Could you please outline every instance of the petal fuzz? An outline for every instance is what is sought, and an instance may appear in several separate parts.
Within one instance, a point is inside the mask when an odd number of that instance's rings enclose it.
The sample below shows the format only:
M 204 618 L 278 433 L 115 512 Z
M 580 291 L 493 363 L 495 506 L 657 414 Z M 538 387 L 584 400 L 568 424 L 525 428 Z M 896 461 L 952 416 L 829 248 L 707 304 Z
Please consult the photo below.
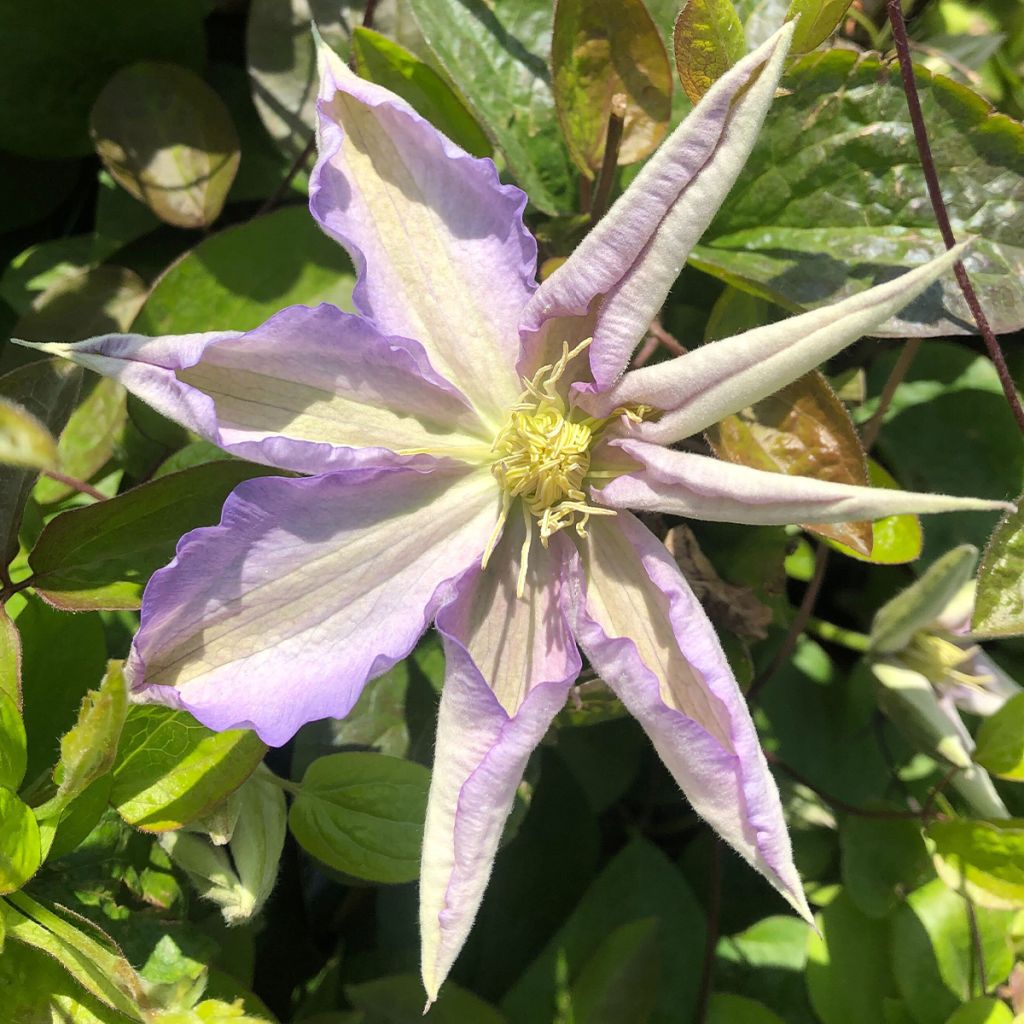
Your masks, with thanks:
M 219 526 L 192 531 L 180 541 L 174 561 L 154 575 L 144 593 L 141 620 L 126 670 L 135 696 L 182 707 L 213 729 L 250 726 L 270 745 L 284 744 L 306 721 L 346 715 L 366 682 L 406 656 L 449 593 L 447 585 L 479 558 L 496 521 L 500 499 L 490 473 L 405 469 L 346 471 L 303 479 L 266 477 L 243 482 L 227 499 Z
M 160 412 L 240 457 L 294 471 L 315 473 L 361 465 L 402 464 L 394 452 L 413 450 L 440 456 L 491 443 L 467 401 L 434 371 L 418 343 L 381 335 L 370 322 L 324 303 L 315 308 L 289 306 L 250 332 L 225 332 L 152 338 L 135 335 L 108 335 L 69 345 L 36 345 L 117 380 Z
M 447 671 L 441 699 L 435 757 L 425 827 L 420 890 L 423 983 L 432 1002 L 467 937 L 480 904 L 506 820 L 529 757 L 564 704 L 581 664 L 562 604 L 561 560 L 574 554 L 563 537 L 556 537 L 548 549 L 532 544 L 525 597 L 516 599 L 519 548 L 523 533 L 508 529 L 486 570 L 472 569 L 458 585 L 456 598 L 438 613 L 437 625 L 445 640 Z
M 696 244 L 734 183 L 753 146 L 773 97 L 794 28 L 789 23 L 720 78 L 647 164 L 609 212 L 586 237 L 567 262 L 542 283 L 524 312 L 522 326 L 532 336 L 527 347 L 539 345 L 548 337 L 559 347 L 562 339 L 541 327 L 548 319 L 584 316 L 601 296 L 590 352 L 591 369 L 599 391 L 609 387 L 620 375 Z M 531 362 L 548 361 L 540 353 Z
M 614 508 L 655 511 L 703 520 L 758 525 L 779 525 L 873 520 L 896 514 L 914 513 L 921 514 L 970 510 L 1002 510 L 1014 507 L 1006 502 L 849 485 L 811 478 L 764 471 L 689 452 L 683 452 L 640 441 L 622 440 L 611 443 L 642 464 L 643 469 L 617 478 L 602 489 L 593 491 L 595 499 Z
M 621 405 L 642 402 L 667 412 L 657 421 L 643 424 L 638 436 L 665 444 L 693 435 L 784 387 L 889 319 L 951 269 L 954 262 L 962 256 L 966 245 L 960 245 L 908 273 L 837 303 L 704 345 L 673 360 L 631 371 L 606 395 L 586 400 L 602 415 L 598 405 L 609 410 Z
M 812 919 L 794 863 L 777 788 L 768 768 L 744 700 L 709 620 L 664 546 L 633 516 L 623 512 L 614 519 L 592 519 L 581 547 L 583 572 L 574 585 L 574 634 L 592 665 L 644 727 L 660 756 L 696 811 L 786 898 L 807 921 Z
M 321 85 L 318 113 L 319 158 L 311 179 L 310 209 L 322 227 L 349 250 L 360 276 L 353 296 L 358 307 L 385 332 L 419 339 L 439 372 L 459 387 L 482 413 L 495 419 L 518 397 L 520 386 L 516 371 L 519 314 L 534 289 L 536 243 L 521 221 L 527 198 L 519 189 L 501 184 L 492 160 L 469 157 L 395 95 L 354 75 L 333 52 L 320 43 Z

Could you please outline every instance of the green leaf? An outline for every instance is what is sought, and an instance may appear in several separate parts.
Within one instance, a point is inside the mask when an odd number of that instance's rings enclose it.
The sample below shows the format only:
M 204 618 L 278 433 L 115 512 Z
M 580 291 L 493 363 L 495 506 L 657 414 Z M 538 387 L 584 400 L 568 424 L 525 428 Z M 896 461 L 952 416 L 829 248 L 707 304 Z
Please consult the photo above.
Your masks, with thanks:
M 944 1024 L 1014 1024 L 1015 1016 L 1007 1004 L 996 999 L 987 997 L 980 997 L 963 1005 L 951 1015 Z
M 61 513 L 47 524 L 29 556 L 36 591 L 53 605 L 64 610 L 133 609 L 140 607 L 142 592 L 151 574 L 172 560 L 177 542 L 188 530 L 217 523 L 225 497 L 242 481 L 269 472 L 266 468 L 242 461 L 217 461 L 161 477 L 107 501 Z
M 25 730 L 16 698 L 4 689 L 0 689 L 0 785 L 16 791 L 24 778 L 27 761 L 27 750 Z
M 551 48 L 552 86 L 558 116 L 572 159 L 586 177 L 593 179 L 602 165 L 612 105 L 621 105 L 624 120 L 618 155 L 618 165 L 634 164 L 651 154 L 666 134 L 671 112 L 672 72 L 666 48 L 643 0 L 557 0 Z
M 917 580 L 880 608 L 874 617 L 871 629 L 872 650 L 880 654 L 895 653 L 905 648 L 916 633 L 932 625 L 972 576 L 978 557 L 977 548 L 965 543 L 950 551 L 936 562 Z
M 795 57 L 814 50 L 831 36 L 838 28 L 853 0 L 792 0 L 786 15 L 786 20 L 800 19 L 795 30 L 789 54 Z
M 490 142 L 468 109 L 447 83 L 428 65 L 397 43 L 377 32 L 360 26 L 355 29 L 352 38 L 352 50 L 358 74 L 363 78 L 389 89 L 404 99 L 419 113 L 464 150 L 478 157 L 490 156 L 493 150 Z
M 38 827 L 31 809 L 8 787 L 0 785 L 0 893 L 10 893 L 21 888 L 38 870 L 41 860 L 40 840 Z
M 409 0 L 425 40 L 497 147 L 503 151 L 512 174 L 537 208 L 552 215 L 572 208 L 570 169 L 557 120 L 547 64 L 552 27 L 551 0 L 492 0 L 488 3 L 475 5 L 469 17 L 462 0 Z
M 4 914 L 9 938 L 37 948 L 53 956 L 88 992 L 133 1020 L 146 1024 L 146 1001 L 138 975 L 106 934 L 83 919 L 78 919 L 90 932 L 81 929 L 23 892 L 8 896 L 9 903 L 0 902 L 0 911 Z
M 38 469 L 54 468 L 57 457 L 57 444 L 52 435 L 38 419 L 18 404 L 0 399 L 0 464 Z
M 732 0 L 687 0 L 681 10 L 674 27 L 674 48 L 676 69 L 684 90 L 691 101 L 696 104 L 714 83 L 748 51 L 742 24 Z
M 842 878 L 845 894 L 861 913 L 873 918 L 884 918 L 899 905 L 906 892 L 924 880 L 930 869 L 928 854 L 923 841 L 919 824 L 908 820 L 890 820 L 849 815 L 842 822 L 840 833 Z
M 897 910 L 891 922 L 891 963 L 900 994 L 918 1024 L 944 1019 L 965 1001 L 982 994 L 978 973 L 973 964 L 973 943 L 965 901 L 938 878 L 910 894 L 906 904 Z M 977 907 L 975 914 L 989 984 L 995 984 L 1007 976 L 1013 964 L 1013 954 L 1005 936 L 1014 914 Z
M 974 760 L 993 774 L 1012 781 L 1024 781 L 1024 694 L 1017 694 L 1003 705 L 995 714 L 983 720 L 977 735 L 977 745 L 974 755 Z
M 715 993 L 709 1001 L 706 1024 L 785 1024 L 782 1018 L 759 1003 L 742 996 L 719 993 Z
M 501 1006 L 513 1023 L 526 1024 L 548 1019 L 555 1005 L 557 963 L 564 956 L 569 984 L 578 982 L 608 936 L 615 930 L 638 920 L 657 919 L 661 961 L 664 969 L 656 995 L 656 1006 L 650 1018 L 653 1024 L 663 1024 L 690 1019 L 696 1002 L 705 927 L 704 913 L 680 873 L 655 846 L 642 839 L 635 839 L 607 865 L 601 875 L 593 882 L 571 915 L 528 969 L 506 995 Z
M 626 1024 L 647 1024 L 658 1000 L 660 974 L 663 969 L 659 937 L 659 921 L 655 918 L 642 918 L 622 925 L 609 932 L 581 969 L 572 987 L 571 1000 L 573 1019 L 581 1024 Z
M 977 635 L 996 637 L 1012 636 L 1024 633 L 1024 494 L 1018 500 L 1018 510 L 1003 517 L 986 546 L 979 572 L 972 631 Z
M 89 480 L 107 464 L 113 454 L 127 415 L 125 388 L 115 380 L 88 374 L 90 390 L 72 414 L 58 441 L 58 454 L 59 468 L 66 474 L 80 480 Z M 53 479 L 43 478 L 37 482 L 33 495 L 38 504 L 48 504 L 59 501 L 74 493 L 72 488 Z
M 240 786 L 261 760 L 267 748 L 252 731 L 239 729 L 215 733 L 198 723 L 188 713 L 154 705 L 132 705 L 124 726 L 113 772 L 111 802 L 125 821 L 147 832 L 161 832 L 176 829 L 201 817 Z
M 887 949 L 888 927 L 886 922 L 875 920 L 860 913 L 846 894 L 841 892 L 817 917 L 820 935 L 810 935 L 806 980 L 811 1003 L 822 1024 L 862 1024 L 883 1019 L 883 1004 L 886 997 L 896 993 L 890 969 L 890 957 Z
M 21 674 L 21 644 L 19 632 L 4 607 L 0 603 L 0 691 L 13 700 L 20 710 L 22 703 Z
M 228 111 L 216 93 L 196 73 L 170 63 L 139 62 L 121 70 L 107 82 L 92 108 L 89 127 L 97 154 L 117 182 L 165 222 L 183 228 L 207 227 L 218 218 L 238 169 L 240 157 L 238 137 Z
M 784 93 L 775 102 L 753 152 L 727 200 L 689 261 L 692 265 L 792 309 L 819 307 L 888 279 L 945 249 L 927 197 L 897 64 L 838 48 L 800 59 L 783 80 Z M 996 113 L 970 89 L 919 68 L 916 76 L 935 161 L 955 234 L 978 237 L 966 264 L 995 332 L 1013 331 L 1024 325 L 1024 295 L 1016 283 L 1024 270 L 1024 179 L 1020 172 L 1024 126 Z M 951 273 L 876 332 L 899 337 L 972 333 L 974 323 Z
M 29 412 L 52 434 L 59 433 L 70 415 L 82 380 L 82 370 L 66 361 L 53 359 L 30 363 L 0 377 L 0 398 L 15 402 Z M 18 551 L 18 534 L 23 510 L 36 476 L 34 471 L 0 466 L 0 556 L 6 566 Z
M 390 976 L 345 986 L 345 994 L 349 1002 L 365 1015 L 366 1024 L 417 1024 L 424 1016 L 422 983 L 414 973 Z M 427 1017 L 431 1024 L 504 1024 L 504 1019 L 500 1013 L 477 996 L 448 981 Z
M 6 150 L 34 157 L 69 157 L 89 153 L 88 112 L 107 79 L 119 68 L 140 60 L 169 60 L 200 68 L 204 59 L 203 18 L 208 11 L 200 0 L 157 0 L 141 5 L 126 5 L 120 0 L 95 0 L 84 6 L 74 0 L 58 0 L 44 7 L 27 8 L 17 0 L 2 0 L 0 7 L 0 38 L 18 42 L 8 47 L 0 72 L 0 130 Z
M 872 523 L 872 539 L 870 556 L 866 556 L 843 544 L 826 538 L 827 545 L 847 556 L 862 561 L 869 561 L 874 564 L 902 564 L 916 560 L 921 555 L 923 544 L 923 533 L 919 517 L 910 513 L 884 517 Z M 899 484 L 879 463 L 869 457 L 867 461 L 868 478 L 871 486 L 899 489 Z
M 933 822 L 925 831 L 933 847 L 936 868 L 940 876 L 952 890 L 965 894 L 978 905 L 998 909 L 1024 909 L 1024 820 L 1005 819 L 997 822 L 951 819 Z
M 289 813 L 290 830 L 303 848 L 329 866 L 359 878 L 388 883 L 407 882 L 418 877 L 422 832 L 430 774 L 423 766 L 386 755 L 352 752 L 321 757 L 308 767 Z
M 255 327 L 287 305 L 328 302 L 350 311 L 353 280 L 350 262 L 342 249 L 317 228 L 306 208 L 293 205 L 224 230 L 204 240 L 172 266 L 157 282 L 133 326 L 134 331 L 154 335 L 223 329 L 247 330 Z

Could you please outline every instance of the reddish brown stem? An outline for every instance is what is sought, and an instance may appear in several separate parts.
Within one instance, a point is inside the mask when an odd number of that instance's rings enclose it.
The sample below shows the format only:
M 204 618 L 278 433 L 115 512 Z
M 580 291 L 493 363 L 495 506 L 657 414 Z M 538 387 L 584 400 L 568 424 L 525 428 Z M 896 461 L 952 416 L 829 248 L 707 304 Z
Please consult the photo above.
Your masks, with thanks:
M 956 242 L 945 203 L 943 199 L 936 169 L 928 138 L 915 77 L 908 38 L 900 0 L 887 0 L 887 9 L 916 143 L 930 200 L 946 249 L 954 248 Z M 982 307 L 965 268 L 959 260 L 954 266 L 954 272 L 962 293 L 985 343 L 989 355 L 995 367 L 1007 401 L 1022 433 L 1024 433 L 1024 412 L 1002 351 Z
M 40 473 L 78 492 L 89 495 L 98 501 L 107 501 L 107 496 L 89 483 L 55 470 L 45 469 Z

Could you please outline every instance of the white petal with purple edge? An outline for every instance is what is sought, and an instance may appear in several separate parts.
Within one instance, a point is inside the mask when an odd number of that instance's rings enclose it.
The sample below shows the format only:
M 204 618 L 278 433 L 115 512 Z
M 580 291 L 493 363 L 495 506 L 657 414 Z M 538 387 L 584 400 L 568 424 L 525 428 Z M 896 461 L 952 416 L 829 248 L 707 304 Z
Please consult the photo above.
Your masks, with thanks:
M 503 413 L 520 392 L 515 366 L 519 353 L 518 318 L 533 289 L 537 246 L 521 220 L 527 197 L 517 188 L 501 185 L 493 161 L 470 157 L 390 91 L 356 77 L 322 41 L 319 45 L 321 77 L 318 123 L 319 158 L 310 182 L 310 209 L 323 228 L 350 251 L 359 273 L 353 301 L 385 332 L 416 338 L 424 345 L 436 369 L 464 392 L 481 412 L 499 424 Z
M 324 303 L 317 307 L 288 306 L 251 332 L 225 332 L 152 338 L 135 335 L 108 335 L 69 345 L 34 345 L 116 379 L 160 412 L 234 454 L 256 461 L 302 472 L 316 472 L 362 465 L 402 464 L 391 452 L 412 451 L 442 456 L 473 448 L 487 450 L 491 439 L 464 398 L 434 371 L 418 343 L 381 335 L 370 322 Z
M 1002 510 L 1015 507 L 1007 502 L 850 485 L 812 478 L 765 471 L 698 454 L 679 451 L 640 441 L 618 440 L 611 444 L 642 464 L 643 468 L 612 480 L 605 488 L 593 492 L 595 499 L 614 508 L 655 511 L 696 519 L 756 525 L 774 525 L 845 522 L 877 519 L 896 514 L 923 514 L 970 510 Z
M 696 811 L 755 868 L 760 871 L 807 921 L 812 919 L 795 866 L 777 789 L 766 763 L 747 707 L 710 622 L 667 550 L 641 523 L 626 512 L 613 519 L 591 519 L 587 538 L 581 543 L 582 575 L 574 584 L 574 633 L 592 665 L 644 727 L 659 754 Z
M 524 330 L 560 345 L 560 337 L 540 328 L 549 318 L 583 316 L 602 295 L 589 356 L 597 389 L 607 389 L 625 369 L 631 355 L 659 309 L 692 250 L 733 185 L 754 144 L 773 97 L 793 32 L 791 22 L 722 76 L 648 162 L 632 184 L 562 266 L 543 282 L 530 301 L 521 320 Z M 527 354 L 526 363 L 547 361 L 543 354 L 532 358 Z
M 346 471 L 301 479 L 267 477 L 244 482 L 228 497 L 219 526 L 194 530 L 183 538 L 170 565 L 154 574 L 144 594 L 140 625 L 126 669 L 135 695 L 184 708 L 214 730 L 250 726 L 271 746 L 284 743 L 307 721 L 346 715 L 366 682 L 406 656 L 449 593 L 446 585 L 479 559 L 497 519 L 500 495 L 488 472 L 422 471 L 407 468 Z
M 668 444 L 696 433 L 771 394 L 805 374 L 893 316 L 952 268 L 953 263 L 963 255 L 967 242 L 898 277 L 837 303 L 707 344 L 674 359 L 630 372 L 609 393 L 586 397 L 585 404 L 599 415 L 621 405 L 641 402 L 667 412 L 658 419 L 641 425 L 639 437 Z
M 473 570 L 458 584 L 457 598 L 439 612 L 437 624 L 444 637 L 447 669 L 440 707 L 436 749 L 425 827 L 420 893 L 423 983 L 432 1002 L 466 939 L 482 899 L 502 832 L 528 759 L 564 703 L 570 686 L 580 670 L 580 661 L 562 604 L 561 560 L 575 556 L 564 537 L 555 537 L 548 549 L 532 544 L 524 599 L 516 598 L 522 526 L 508 528 L 486 571 Z

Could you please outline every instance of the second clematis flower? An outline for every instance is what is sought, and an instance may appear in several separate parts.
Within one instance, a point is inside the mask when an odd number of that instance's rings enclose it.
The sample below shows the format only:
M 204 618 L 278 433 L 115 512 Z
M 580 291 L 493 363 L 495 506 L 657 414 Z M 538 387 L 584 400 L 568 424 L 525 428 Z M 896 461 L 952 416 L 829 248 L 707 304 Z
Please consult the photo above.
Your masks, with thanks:
M 641 724 L 694 808 L 806 918 L 810 914 L 793 861 L 778 797 L 745 703 L 708 619 L 664 546 L 627 508 L 738 523 L 783 524 L 871 519 L 896 513 L 1001 508 L 1003 503 L 847 486 L 764 472 L 673 449 L 672 445 L 779 389 L 895 314 L 952 267 L 957 250 L 843 302 L 711 344 L 669 362 L 626 372 L 632 353 L 749 154 L 776 89 L 791 35 L 788 25 L 719 80 L 567 262 L 539 286 L 535 282 L 536 243 L 521 221 L 527 196 L 500 182 L 493 162 L 469 157 L 389 91 L 361 80 L 322 46 L 318 159 L 311 184 L 310 210 L 323 229 L 349 250 L 358 272 L 354 316 L 328 306 L 286 308 L 255 330 L 157 338 L 112 334 L 71 346 L 41 346 L 117 379 L 160 411 L 236 455 L 309 476 L 259 478 L 240 485 L 227 501 L 220 524 L 185 536 L 172 563 L 151 578 L 127 669 L 135 696 L 184 708 L 213 729 L 251 726 L 270 744 L 283 744 L 307 721 L 348 713 L 366 683 L 407 655 L 433 619 L 443 638 L 447 662 L 424 840 L 421 882 L 422 975 L 433 1000 L 469 933 L 526 760 L 564 704 L 581 666 L 580 650 Z

